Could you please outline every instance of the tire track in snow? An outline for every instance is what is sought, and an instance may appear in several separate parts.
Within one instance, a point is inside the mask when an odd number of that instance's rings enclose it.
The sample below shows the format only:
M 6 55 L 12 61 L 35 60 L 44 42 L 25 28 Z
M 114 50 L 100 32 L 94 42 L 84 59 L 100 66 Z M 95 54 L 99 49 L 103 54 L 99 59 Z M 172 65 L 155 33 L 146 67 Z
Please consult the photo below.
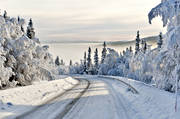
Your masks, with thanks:
M 123 119 L 145 119 L 143 118 L 139 115 L 135 115 L 139 112 L 137 111 L 133 108 L 132 107 L 126 100 L 125 102 L 125 99 L 123 95 L 115 90 L 111 82 L 110 82 L 106 80 L 107 78 L 103 81 L 107 83 L 108 86 L 109 84 L 109 88 L 111 92 L 113 98 L 114 98 L 116 105 L 117 110 L 118 110 L 117 114 L 119 118 L 121 117 L 122 119 L 122 112 L 123 114 Z M 122 109 L 120 113 L 119 109 Z M 116 92 L 118 93 L 115 93 Z
M 134 87 L 127 83 L 119 79 L 111 77 L 103 76 L 99 76 L 97 77 L 102 78 L 114 80 L 118 81 L 124 84 L 130 88 L 133 93 L 138 94 L 140 93 L 134 88 Z
M 86 106 L 89 102 L 90 97 L 88 96 L 87 95 L 86 99 L 82 99 L 82 98 L 78 100 L 78 101 L 71 109 L 64 117 L 66 119 L 67 118 L 68 119 L 72 119 L 76 116 L 78 116 L 76 115 L 82 113 L 84 108 L 85 108 L 85 104 Z M 88 93 L 90 92 L 85 92 Z
M 73 107 L 84 94 L 89 88 L 90 84 L 90 83 L 91 82 L 86 79 L 82 79 L 85 80 L 87 83 L 87 85 L 83 91 L 73 100 L 67 105 L 66 106 L 62 112 L 57 116 L 56 117 L 55 119 L 63 119 L 63 118 Z M 80 78 L 75 78 L 78 79 Z
M 91 83 L 91 84 L 89 88 L 84 95 L 83 98 L 80 99 L 67 114 L 68 115 L 65 115 L 63 119 L 84 119 L 88 118 L 93 119 L 115 119 L 115 111 L 110 112 L 112 111 L 107 111 L 103 113 L 102 112 L 98 113 L 95 114 L 99 114 L 94 117 L 96 118 L 92 117 L 89 117 L 88 114 L 91 113 L 93 114 L 91 115 L 96 115 L 92 112 L 95 111 L 97 112 L 100 111 L 95 108 L 97 107 L 92 108 L 93 106 L 92 107 L 89 105 L 93 105 L 92 103 L 95 101 L 96 104 L 98 100 L 101 101 L 102 102 L 103 100 L 103 102 L 108 100 L 108 104 L 112 104 L 111 100 L 109 100 L 107 98 L 111 98 L 112 100 L 112 97 L 110 96 L 106 97 L 106 98 L 106 100 L 103 99 L 99 100 L 100 99 L 95 96 L 95 95 L 93 96 L 91 95 L 95 93 L 91 92 L 94 91 L 98 92 L 98 88 L 96 91 L 96 89 L 94 90 L 93 88 L 96 88 L 97 84 L 97 80 L 99 83 L 99 81 L 105 85 L 104 89 L 105 88 L 106 90 L 106 83 L 103 82 L 105 81 L 99 80 L 95 79 L 97 78 L 93 78 L 91 79 L 87 78 Z M 103 118 L 99 118 L 98 115 L 104 115 L 104 113 L 111 113 L 111 114 L 107 116 L 109 117 Z M 115 109 L 111 107 L 111 105 L 107 106 L 109 107 L 104 107 L 106 106 L 104 105 L 101 106 L 105 106 L 100 108 L 107 108 L 109 109 L 111 108 L 113 109 L 111 110 Z M 98 93 L 97 97 L 99 95 Z M 88 113 L 87 115 L 85 114 Z M 98 107 L 98 104 L 97 105 Z
M 75 85 L 70 89 L 69 89 L 62 93 L 52 98 L 45 102 L 41 105 L 37 106 L 31 110 L 23 114 L 16 117 L 14 118 L 17 119 L 27 119 L 25 118 L 29 119 L 32 114 L 37 112 L 41 112 L 41 108 L 42 109 L 46 107 L 49 107 L 55 105 L 54 102 L 59 100 L 60 98 L 61 100 L 61 96 L 63 99 L 64 95 L 66 97 L 70 96 L 69 97 L 73 95 L 74 94 L 69 94 L 69 92 L 70 92 L 74 89 L 82 84 L 83 81 L 84 83 L 84 80 L 82 80 L 79 78 L 74 78 L 80 81 L 79 82 L 79 83 Z M 71 101 L 69 102 L 72 104 L 74 104 L 74 99 Z M 65 102 L 62 102 L 63 105 Z M 89 85 L 89 83 L 86 84 Z M 38 117 L 40 115 L 39 113 Z M 85 90 L 84 88 L 83 91 Z M 82 93 L 81 91 L 80 94 Z M 79 94 L 78 96 L 80 96 Z M 52 111 L 51 109 L 50 111 Z

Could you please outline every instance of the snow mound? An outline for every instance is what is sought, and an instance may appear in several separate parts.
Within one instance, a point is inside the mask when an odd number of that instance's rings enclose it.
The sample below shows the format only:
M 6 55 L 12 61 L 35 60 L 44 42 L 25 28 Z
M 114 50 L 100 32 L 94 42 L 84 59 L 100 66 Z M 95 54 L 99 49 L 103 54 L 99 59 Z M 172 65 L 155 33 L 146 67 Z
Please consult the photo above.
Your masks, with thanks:
M 44 81 L 38 84 L 27 86 L 22 87 L 14 88 L 9 89 L 0 91 L 0 118 L 6 117 L 12 115 L 12 116 L 19 115 L 34 108 L 38 105 L 40 105 L 54 97 L 55 97 L 60 94 L 71 88 L 77 84 L 78 84 L 78 81 L 71 78 L 72 77 L 68 77 L 66 78 L 57 80 L 49 81 Z

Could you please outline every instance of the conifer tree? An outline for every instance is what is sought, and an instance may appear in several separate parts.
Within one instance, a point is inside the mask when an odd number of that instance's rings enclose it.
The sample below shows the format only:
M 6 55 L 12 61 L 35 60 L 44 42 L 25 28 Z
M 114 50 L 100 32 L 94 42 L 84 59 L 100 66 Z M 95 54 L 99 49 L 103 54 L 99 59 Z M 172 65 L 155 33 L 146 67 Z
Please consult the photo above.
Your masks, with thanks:
M 101 64 L 103 64 L 106 57 L 107 50 L 106 47 L 106 42 L 104 42 L 103 47 L 101 60 Z
M 130 45 L 129 51 L 132 52 L 133 52 L 132 47 Z
M 20 21 L 20 17 L 18 15 L 18 24 Z
M 70 60 L 70 62 L 69 66 L 72 66 L 72 60 Z
M 32 19 L 30 19 L 27 29 L 27 35 L 30 39 L 34 39 L 35 37 L 35 32 L 34 31 Z
M 145 40 L 144 42 L 143 51 L 143 53 L 146 53 L 147 48 L 147 44 Z
M 163 43 L 163 40 L 162 33 L 160 32 L 158 41 L 157 42 L 158 48 L 161 48 Z
M 143 50 L 145 42 L 143 38 L 141 41 L 141 47 Z
M 94 63 L 96 71 L 98 70 L 99 64 L 98 51 L 97 47 L 94 53 Z
M 60 65 L 64 66 L 65 64 L 62 58 L 60 64 Z
M 89 70 L 91 67 L 92 62 L 91 61 L 91 48 L 89 47 L 88 51 L 87 64 L 87 69 Z
M 22 25 L 21 26 L 21 31 L 24 32 L 24 29 Z
M 7 13 L 5 9 L 3 17 L 6 19 L 7 19 Z
M 139 49 L 140 38 L 139 31 L 137 31 L 136 42 L 135 50 L 135 54 L 137 54 L 139 52 L 140 48 Z
M 60 64 L 59 60 L 59 56 L 57 56 L 55 62 L 55 63 L 58 67 Z
M 84 73 L 87 73 L 87 61 L 86 52 L 84 52 L 84 64 L 83 68 L 84 66 L 83 70 L 84 68 Z

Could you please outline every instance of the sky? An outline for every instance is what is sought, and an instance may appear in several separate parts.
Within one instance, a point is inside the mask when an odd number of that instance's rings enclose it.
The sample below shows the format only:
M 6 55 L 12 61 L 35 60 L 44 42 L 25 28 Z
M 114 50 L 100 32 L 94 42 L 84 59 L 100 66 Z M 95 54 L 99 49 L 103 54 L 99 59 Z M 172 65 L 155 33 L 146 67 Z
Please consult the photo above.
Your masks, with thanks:
M 156 18 L 151 26 L 148 22 L 148 18 L 147 16 L 149 11 L 158 4 L 159 4 L 161 0 L 0 0 L 1 15 L 5 9 L 10 17 L 15 17 L 19 16 L 26 19 L 26 24 L 31 17 L 33 20 L 36 36 L 42 41 L 118 41 L 131 40 L 135 39 L 137 30 L 140 30 L 141 37 L 144 37 L 157 35 L 161 32 L 165 32 L 165 28 L 162 27 L 162 23 L 160 18 Z

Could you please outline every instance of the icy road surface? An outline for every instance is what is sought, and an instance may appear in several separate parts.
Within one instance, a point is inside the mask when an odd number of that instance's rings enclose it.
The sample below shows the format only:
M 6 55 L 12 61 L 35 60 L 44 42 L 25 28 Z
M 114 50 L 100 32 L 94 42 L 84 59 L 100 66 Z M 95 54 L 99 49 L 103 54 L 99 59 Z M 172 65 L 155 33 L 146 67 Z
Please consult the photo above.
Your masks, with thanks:
M 175 119 L 174 106 L 174 94 L 169 93 L 155 88 L 147 85 L 141 82 L 130 80 L 132 79 L 120 78 L 116 77 L 116 80 L 109 77 L 83 76 L 79 76 L 77 82 L 69 78 L 63 81 L 67 82 L 68 80 L 74 82 L 72 89 L 68 90 L 52 99 L 45 104 L 38 106 L 34 106 L 33 110 L 21 113 L 17 111 L 19 113 L 9 116 L 4 117 L 1 119 Z M 18 110 L 22 110 L 19 106 L 17 109 L 15 104 L 11 110 L 14 109 Z M 4 109 L 0 114 L 4 114 L 3 111 L 5 112 L 9 110 Z M 129 88 L 129 83 L 132 88 Z M 178 102 L 180 101 L 178 98 Z M 180 117 L 179 115 L 176 117 Z
M 124 97 L 120 93 L 116 91 L 115 87 L 113 85 L 113 80 L 109 79 L 99 78 L 88 77 L 90 78 L 85 77 L 87 78 L 81 79 L 78 81 L 81 83 L 74 88 L 63 95 L 57 98 L 51 102 L 47 104 L 37 108 L 37 109 L 28 113 L 26 113 L 20 116 L 16 117 L 16 119 L 132 119 L 131 117 L 138 119 L 144 119 L 140 117 L 142 116 L 136 115 L 136 110 L 132 107 L 126 105 L 129 104 Z M 125 90 L 127 90 L 128 89 L 126 85 L 119 83 L 118 86 L 119 86 Z M 131 92 L 127 92 L 127 93 L 131 93 L 132 95 L 136 95 Z

